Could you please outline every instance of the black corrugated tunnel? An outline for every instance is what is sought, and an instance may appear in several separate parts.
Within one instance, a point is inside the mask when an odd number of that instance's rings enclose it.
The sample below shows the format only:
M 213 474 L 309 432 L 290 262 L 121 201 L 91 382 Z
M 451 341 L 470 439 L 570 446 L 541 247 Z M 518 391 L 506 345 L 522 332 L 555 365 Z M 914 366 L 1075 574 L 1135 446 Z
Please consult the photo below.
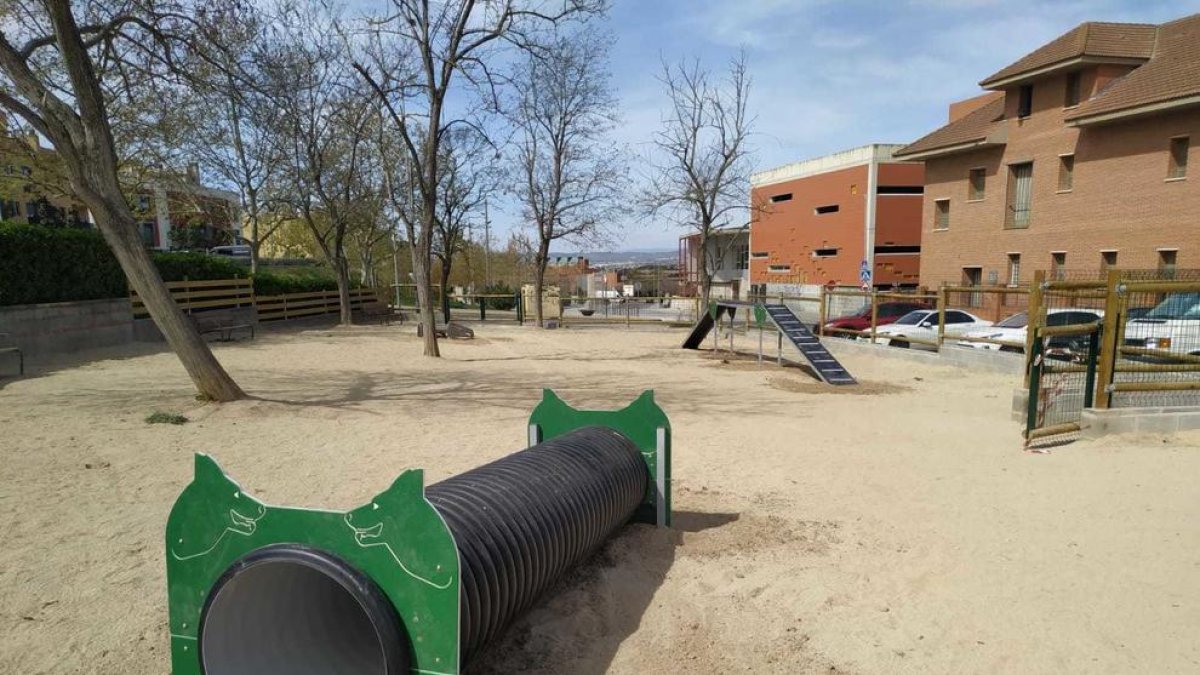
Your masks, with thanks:
M 616 530 L 629 520 L 647 492 L 649 472 L 637 446 L 625 436 L 606 427 L 581 428 L 428 487 L 425 495 L 449 525 L 459 551 L 462 586 L 460 601 L 460 640 L 463 666 L 565 573 L 591 554 Z
M 460 630 L 461 666 L 465 666 L 521 612 L 527 609 L 568 570 L 586 558 L 631 517 L 648 492 L 649 472 L 637 446 L 624 435 L 604 427 L 584 427 L 425 488 L 426 499 L 439 511 L 454 537 L 460 556 Z M 255 551 L 231 566 L 210 592 L 202 617 L 198 638 L 204 675 L 395 675 L 409 671 L 408 638 L 390 603 L 374 583 L 335 555 L 298 546 L 274 546 Z

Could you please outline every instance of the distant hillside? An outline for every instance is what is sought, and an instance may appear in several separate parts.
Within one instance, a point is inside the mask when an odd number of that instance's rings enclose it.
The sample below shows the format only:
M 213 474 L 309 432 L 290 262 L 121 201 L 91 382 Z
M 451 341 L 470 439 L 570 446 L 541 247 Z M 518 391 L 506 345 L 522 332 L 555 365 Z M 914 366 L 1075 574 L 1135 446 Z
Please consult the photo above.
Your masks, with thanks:
M 647 265 L 673 265 L 677 263 L 678 255 L 677 251 L 618 251 L 614 252 L 552 252 L 550 256 L 581 256 L 587 258 L 592 265 L 598 267 L 618 268 L 635 267 Z

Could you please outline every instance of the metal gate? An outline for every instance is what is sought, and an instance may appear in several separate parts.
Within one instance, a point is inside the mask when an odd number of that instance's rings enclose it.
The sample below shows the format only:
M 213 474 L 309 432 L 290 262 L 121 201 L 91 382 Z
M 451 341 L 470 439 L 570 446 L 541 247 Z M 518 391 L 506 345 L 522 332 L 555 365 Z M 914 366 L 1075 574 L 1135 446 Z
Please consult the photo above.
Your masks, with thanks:
M 1029 357 L 1029 392 L 1025 435 L 1027 447 L 1036 442 L 1079 433 L 1083 409 L 1093 407 L 1096 390 L 1098 365 L 1100 360 L 1102 323 L 1093 323 L 1057 326 L 1031 326 L 1033 336 Z

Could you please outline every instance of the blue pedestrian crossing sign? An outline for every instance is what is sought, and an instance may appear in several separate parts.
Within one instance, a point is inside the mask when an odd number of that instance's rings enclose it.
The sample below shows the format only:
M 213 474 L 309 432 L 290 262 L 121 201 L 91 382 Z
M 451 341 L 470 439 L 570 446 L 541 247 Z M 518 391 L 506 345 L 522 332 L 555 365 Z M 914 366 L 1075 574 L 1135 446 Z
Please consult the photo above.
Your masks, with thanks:
M 870 284 L 872 279 L 872 272 L 870 264 L 868 260 L 864 259 L 861 263 L 860 268 L 860 281 L 864 284 Z

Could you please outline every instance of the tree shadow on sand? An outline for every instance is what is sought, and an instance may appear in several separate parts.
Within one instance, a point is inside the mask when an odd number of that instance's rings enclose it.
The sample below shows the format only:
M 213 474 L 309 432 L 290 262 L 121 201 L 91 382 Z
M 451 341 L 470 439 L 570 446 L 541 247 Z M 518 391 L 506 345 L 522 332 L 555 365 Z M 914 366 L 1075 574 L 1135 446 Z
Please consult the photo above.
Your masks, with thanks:
M 673 564 L 684 534 L 722 527 L 737 520 L 739 514 L 678 511 L 673 514 L 673 527 L 669 529 L 637 524 L 628 526 L 607 542 L 595 556 L 570 573 L 524 616 L 519 618 L 496 643 L 476 658 L 467 671 L 473 675 L 498 675 L 505 673 L 600 675 L 608 671 L 621 644 L 638 629 L 644 614 Z

